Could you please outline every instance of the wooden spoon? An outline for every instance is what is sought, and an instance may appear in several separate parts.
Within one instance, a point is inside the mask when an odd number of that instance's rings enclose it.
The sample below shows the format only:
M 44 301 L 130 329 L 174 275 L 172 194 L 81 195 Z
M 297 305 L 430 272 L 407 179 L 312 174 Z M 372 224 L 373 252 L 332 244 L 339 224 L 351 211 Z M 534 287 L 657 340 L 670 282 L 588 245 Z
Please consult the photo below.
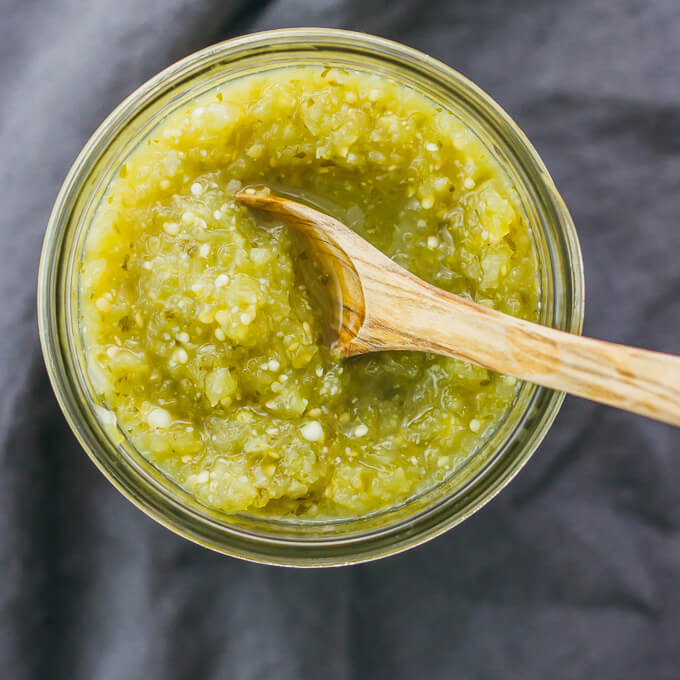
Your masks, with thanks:
M 346 357 L 383 350 L 406 350 L 430 352 L 468 361 L 505 374 L 676 425 L 680 425 L 680 357 L 582 337 L 513 317 L 474 303 L 430 285 L 408 272 L 339 221 L 306 205 L 260 190 L 246 189 L 235 196 L 241 203 L 274 215 L 307 237 L 315 252 L 315 257 L 327 283 L 327 298 L 331 303 L 329 321 L 332 348 L 340 355 Z

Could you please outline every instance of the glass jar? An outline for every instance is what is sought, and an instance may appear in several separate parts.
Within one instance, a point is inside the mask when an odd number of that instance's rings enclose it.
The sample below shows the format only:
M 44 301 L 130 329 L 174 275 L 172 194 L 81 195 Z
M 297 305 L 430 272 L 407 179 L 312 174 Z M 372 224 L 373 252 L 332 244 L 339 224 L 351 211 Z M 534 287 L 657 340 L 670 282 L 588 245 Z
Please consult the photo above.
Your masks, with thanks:
M 540 266 L 542 323 L 573 333 L 581 332 L 583 313 L 583 279 L 581 254 L 573 223 L 544 165 L 525 136 L 493 100 L 457 72 L 430 57 L 399 44 L 368 35 L 331 29 L 284 29 L 241 37 L 211 46 L 171 66 L 140 87 L 115 109 L 89 140 L 72 167 L 57 198 L 46 232 L 39 275 L 38 306 L 41 341 L 49 376 L 63 412 L 84 449 L 104 475 L 135 504 L 165 526 L 199 544 L 230 555 L 270 564 L 305 566 L 343 565 L 375 559 L 415 546 L 451 528 L 475 512 L 511 480 L 543 439 L 565 395 L 525 383 L 506 418 L 473 458 L 438 485 L 394 508 L 358 519 L 311 521 L 260 518 L 242 514 L 229 516 L 203 506 L 168 479 L 135 450 L 113 423 L 108 423 L 89 383 L 78 325 L 77 280 L 86 230 L 98 202 L 129 152 L 169 112 L 206 91 L 233 78 L 290 65 L 330 65 L 381 74 L 417 90 L 464 121 L 490 150 L 516 187 L 526 222 L 532 229 Z

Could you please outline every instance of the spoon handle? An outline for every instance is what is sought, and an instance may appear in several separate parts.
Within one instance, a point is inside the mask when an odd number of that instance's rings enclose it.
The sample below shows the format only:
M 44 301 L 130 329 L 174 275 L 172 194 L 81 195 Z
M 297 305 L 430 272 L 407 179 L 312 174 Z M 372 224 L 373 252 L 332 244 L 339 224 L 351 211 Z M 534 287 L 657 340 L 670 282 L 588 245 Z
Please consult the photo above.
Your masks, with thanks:
M 387 284 L 389 288 L 380 295 L 372 295 L 372 313 L 356 341 L 365 351 L 389 349 L 409 349 L 432 352 L 470 361 L 494 370 L 548 387 L 676 425 L 680 425 L 680 357 L 582 337 L 513 317 L 473 303 L 429 285 L 402 270 L 399 285 L 395 287 L 393 278 L 379 282 L 373 277 L 368 287 L 375 288 Z M 378 300 L 385 301 L 384 307 L 375 304 Z M 369 348 L 363 343 L 375 345 Z

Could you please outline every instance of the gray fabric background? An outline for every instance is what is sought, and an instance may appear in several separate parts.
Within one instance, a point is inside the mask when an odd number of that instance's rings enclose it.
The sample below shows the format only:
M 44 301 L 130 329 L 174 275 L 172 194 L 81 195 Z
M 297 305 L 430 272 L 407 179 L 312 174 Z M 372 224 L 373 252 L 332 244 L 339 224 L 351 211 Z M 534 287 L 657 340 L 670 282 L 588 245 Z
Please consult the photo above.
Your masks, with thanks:
M 537 146 L 571 210 L 582 240 L 587 280 L 587 334 L 680 353 L 680 8 L 679 0 L 517 0 L 383 0 L 166 0 L 0 0 L 0 679 L 128 680 L 165 678 L 294 679 L 616 679 L 678 680 L 680 665 L 680 435 L 673 428 L 569 398 L 546 442 L 513 484 L 479 514 L 449 534 L 415 551 L 374 564 L 338 570 L 298 571 L 262 567 L 215 555 L 172 535 L 130 505 L 99 475 L 72 438 L 51 394 L 40 357 L 35 316 L 35 288 L 39 250 L 51 204 L 71 162 L 94 128 L 125 95 L 165 65 L 209 43 L 247 31 L 294 25 L 325 25 L 360 29 L 400 40 L 435 55 L 475 80 L 508 110 Z

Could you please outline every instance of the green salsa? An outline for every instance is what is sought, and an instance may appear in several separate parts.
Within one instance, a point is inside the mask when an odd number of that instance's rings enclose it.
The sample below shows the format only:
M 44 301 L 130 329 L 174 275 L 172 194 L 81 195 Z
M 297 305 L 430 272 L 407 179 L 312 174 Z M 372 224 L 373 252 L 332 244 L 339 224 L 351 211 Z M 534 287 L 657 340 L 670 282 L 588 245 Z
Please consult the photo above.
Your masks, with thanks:
M 265 185 L 314 200 L 414 274 L 440 287 L 498 310 L 535 321 L 538 317 L 539 283 L 535 247 L 514 191 L 490 153 L 457 117 L 405 86 L 375 75 L 312 66 L 243 77 L 193 100 L 159 123 L 127 158 L 98 208 L 87 235 L 79 282 L 82 334 L 91 384 L 128 440 L 167 476 L 207 506 L 231 513 L 242 511 L 269 516 L 354 517 L 390 507 L 444 479 L 478 450 L 514 402 L 520 383 L 469 363 L 422 353 L 387 352 L 338 361 L 323 342 L 321 319 L 296 268 L 290 232 L 284 227 L 263 228 L 252 213 L 235 202 L 234 193 L 251 184 Z

